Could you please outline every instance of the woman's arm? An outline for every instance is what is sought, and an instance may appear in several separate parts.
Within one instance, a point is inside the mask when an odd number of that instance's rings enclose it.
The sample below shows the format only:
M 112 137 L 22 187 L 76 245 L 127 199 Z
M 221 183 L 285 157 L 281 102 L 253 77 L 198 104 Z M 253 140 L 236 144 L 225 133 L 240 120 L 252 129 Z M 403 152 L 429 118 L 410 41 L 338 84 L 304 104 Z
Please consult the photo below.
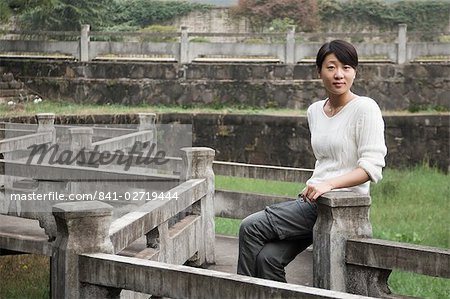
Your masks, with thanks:
M 333 178 L 317 184 L 312 184 L 308 185 L 302 190 L 301 194 L 307 199 L 311 201 L 316 201 L 319 196 L 334 189 L 344 188 L 356 186 L 367 182 L 370 178 L 366 171 L 359 167 L 344 175 Z

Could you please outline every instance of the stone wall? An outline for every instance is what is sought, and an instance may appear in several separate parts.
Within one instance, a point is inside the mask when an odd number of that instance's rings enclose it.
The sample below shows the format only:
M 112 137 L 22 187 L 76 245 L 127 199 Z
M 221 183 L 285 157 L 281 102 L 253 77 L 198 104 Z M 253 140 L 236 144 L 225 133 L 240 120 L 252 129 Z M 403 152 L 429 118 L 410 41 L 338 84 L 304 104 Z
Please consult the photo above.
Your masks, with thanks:
M 237 19 L 232 17 L 228 8 L 224 7 L 213 7 L 213 8 L 203 11 L 196 10 L 185 16 L 180 17 L 171 22 L 170 24 L 178 29 L 182 26 L 187 26 L 190 32 L 226 32 L 241 33 L 250 32 L 249 24 L 248 20 L 241 18 Z
M 210 147 L 216 150 L 215 160 L 309 168 L 314 168 L 314 159 L 310 145 L 310 138 L 306 116 L 285 116 L 226 114 L 197 114 L 165 113 L 158 115 L 157 123 L 177 123 L 193 125 L 193 146 L 203 146 Z M 387 166 L 395 168 L 426 164 L 438 166 L 441 170 L 448 172 L 450 165 L 450 113 L 441 114 L 393 115 L 384 116 L 386 127 L 385 137 L 388 149 Z M 93 115 L 89 116 L 57 116 L 55 122 L 64 124 L 121 123 L 136 123 L 137 118 L 130 115 Z M 35 122 L 34 117 L 8 119 L 15 122 Z
M 312 64 L 287 65 L 283 64 L 196 63 L 181 65 L 173 63 L 115 62 L 95 62 L 85 63 L 70 61 L 50 61 L 1 59 L 0 64 L 0 72 L 11 72 L 29 87 L 48 99 L 63 99 L 81 103 L 115 103 L 131 105 L 148 104 L 185 105 L 185 106 L 206 105 L 218 106 L 223 105 L 235 105 L 253 107 L 273 107 L 295 109 L 305 109 L 313 102 L 325 96 L 321 81 L 317 77 L 316 67 Z M 356 93 L 373 97 L 383 110 L 401 110 L 432 107 L 436 106 L 450 108 L 450 63 L 420 64 L 408 64 L 404 65 L 367 63 L 360 65 L 354 87 Z

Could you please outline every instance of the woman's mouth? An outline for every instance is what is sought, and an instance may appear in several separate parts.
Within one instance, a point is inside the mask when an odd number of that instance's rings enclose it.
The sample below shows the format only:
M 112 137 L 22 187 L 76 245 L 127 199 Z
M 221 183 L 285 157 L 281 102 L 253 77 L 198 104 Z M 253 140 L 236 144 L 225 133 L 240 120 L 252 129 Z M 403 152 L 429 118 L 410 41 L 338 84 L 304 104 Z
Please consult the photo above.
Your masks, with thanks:
M 341 87 L 345 85 L 345 83 L 343 82 L 334 82 L 333 85 L 337 87 Z

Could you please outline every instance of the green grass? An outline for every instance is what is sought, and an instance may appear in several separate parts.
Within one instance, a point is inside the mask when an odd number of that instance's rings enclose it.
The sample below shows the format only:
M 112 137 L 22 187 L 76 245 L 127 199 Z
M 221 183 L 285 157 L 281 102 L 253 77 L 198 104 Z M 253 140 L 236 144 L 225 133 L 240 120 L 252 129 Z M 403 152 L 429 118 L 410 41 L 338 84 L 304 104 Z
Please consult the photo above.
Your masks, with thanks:
M 50 294 L 49 283 L 49 258 L 47 257 L 34 255 L 10 255 L 8 256 L 0 256 L 0 298 L 5 299 L 21 298 L 25 299 L 32 298 L 49 298 Z
M 450 187 L 449 176 L 440 172 L 435 169 L 424 166 L 408 170 L 385 169 L 384 178 L 380 183 L 372 185 L 372 202 L 370 217 L 375 238 L 411 243 L 444 248 L 449 248 L 450 227 L 449 222 L 450 200 L 449 201 Z M 398 294 L 428 298 L 450 298 L 450 279 L 430 277 L 416 274 L 393 271 L 388 280 L 392 291 Z M 216 188 L 220 189 L 271 194 L 295 197 L 298 192 L 303 188 L 304 184 L 277 182 L 249 179 L 240 179 L 216 176 Z M 216 232 L 220 234 L 237 235 L 240 221 L 236 220 L 216 218 Z
M 16 101 L 16 105 L 0 104 L 0 113 L 1 117 L 27 116 L 32 116 L 38 113 L 54 113 L 58 115 L 64 115 L 73 114 L 82 115 L 105 114 L 126 114 L 142 112 L 165 113 L 214 113 L 227 114 L 231 113 L 242 114 L 278 115 L 283 116 L 293 116 L 306 115 L 306 110 L 293 109 L 270 107 L 254 107 L 243 105 L 237 105 L 231 106 L 227 104 L 215 103 L 206 106 L 184 105 L 152 105 L 144 104 L 138 105 L 102 104 L 82 104 L 59 100 L 44 100 L 37 104 L 30 101 L 23 101 L 25 102 Z M 437 106 L 415 106 L 409 111 L 383 111 L 383 115 L 404 115 L 418 113 L 425 114 L 448 113 L 448 108 Z
M 17 104 L 12 106 L 5 104 L 0 104 L 0 114 L 2 117 L 23 116 L 31 116 L 37 113 L 54 113 L 58 115 L 63 115 L 74 114 L 81 115 L 104 114 L 125 114 L 142 112 L 165 113 L 218 113 L 225 114 L 229 113 L 252 114 L 294 115 L 305 115 L 306 111 L 295 109 L 262 108 L 243 106 L 233 106 L 216 103 L 206 106 L 198 107 L 194 105 L 187 105 L 183 106 L 177 105 L 151 105 L 145 104 L 132 106 L 128 105 L 112 104 L 80 104 L 71 102 L 55 100 L 44 100 L 36 105 L 33 101 L 21 102 L 17 102 Z

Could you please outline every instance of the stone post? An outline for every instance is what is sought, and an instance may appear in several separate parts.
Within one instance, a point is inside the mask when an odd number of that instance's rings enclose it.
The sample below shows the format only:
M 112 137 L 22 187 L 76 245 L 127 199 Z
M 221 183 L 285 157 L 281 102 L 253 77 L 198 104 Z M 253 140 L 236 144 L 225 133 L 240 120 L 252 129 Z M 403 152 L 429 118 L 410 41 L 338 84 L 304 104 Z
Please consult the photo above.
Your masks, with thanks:
M 328 192 L 318 199 L 318 217 L 313 230 L 313 275 L 314 287 L 323 288 L 337 291 L 346 292 L 347 275 L 346 270 L 345 257 L 346 241 L 350 238 L 370 238 L 372 235 L 372 229 L 369 219 L 369 210 L 371 202 L 370 196 L 366 195 L 361 195 L 351 192 Z
M 75 154 L 76 154 L 81 150 L 91 150 L 92 148 L 92 144 L 93 130 L 92 128 L 84 127 L 73 127 L 75 128 L 70 128 L 68 129 L 69 133 L 69 141 L 70 151 L 71 151 Z
M 286 65 L 287 64 L 294 64 L 296 63 L 295 58 L 295 26 L 289 26 L 286 38 L 285 60 Z
M 146 146 L 148 150 L 153 143 L 154 147 L 153 152 L 156 153 L 157 149 L 157 132 L 155 122 L 156 124 L 156 114 L 154 113 L 137 113 L 139 121 L 138 130 L 140 131 L 149 130 L 147 131 L 152 131 L 152 140 L 143 143 L 139 142 L 138 150 L 143 150 Z
M 156 115 L 155 113 L 137 113 L 139 121 L 138 129 L 139 131 L 148 130 L 153 130 L 155 129 Z
M 111 223 L 112 211 L 112 207 L 106 203 L 94 201 L 86 201 L 84 202 L 74 202 L 62 203 L 54 205 L 52 211 L 55 217 L 57 226 L 57 237 L 53 246 L 52 259 L 51 290 L 52 298 L 62 299 L 63 298 L 96 298 L 102 296 L 95 296 L 97 287 L 100 293 L 105 288 L 88 285 L 82 285 L 79 281 L 79 271 L 84 271 L 78 267 L 78 255 L 85 253 L 113 253 L 113 246 L 109 237 L 109 228 Z M 115 291 L 116 296 L 110 298 L 118 298 Z
M 212 168 L 215 152 L 213 149 L 205 147 L 193 147 L 189 148 L 181 148 L 182 153 L 183 169 L 181 177 L 182 180 L 197 179 L 206 179 L 207 187 L 207 191 L 206 196 L 201 199 L 200 204 L 194 209 L 194 213 L 201 215 L 202 221 L 203 241 L 201 245 L 203 252 L 199 252 L 197 259 L 195 262 L 199 266 L 204 263 L 209 264 L 215 264 L 215 234 L 214 211 L 214 173 Z
M 180 54 L 179 63 L 182 64 L 186 64 L 190 62 L 189 59 L 189 42 L 188 35 L 187 26 L 181 26 L 181 30 L 180 47 Z
M 403 64 L 408 62 L 407 51 L 407 24 L 399 24 L 398 31 L 398 38 L 397 59 L 397 63 L 399 64 Z
M 38 123 L 37 133 L 50 132 L 52 132 L 53 135 L 53 139 L 52 143 L 56 143 L 56 131 L 54 125 L 55 118 L 55 114 L 51 113 L 39 113 L 35 115 Z
M 73 157 L 77 156 L 76 160 L 72 158 L 74 161 L 73 165 L 76 166 L 92 167 L 96 168 L 100 165 L 88 162 L 94 160 L 98 157 L 99 153 L 91 151 L 93 147 L 92 146 L 93 129 L 86 127 L 76 127 L 68 129 L 69 135 L 69 150 Z M 75 194 L 78 193 L 93 194 L 96 190 L 98 191 L 100 186 L 98 185 L 94 186 L 91 182 L 81 182 L 73 180 L 69 180 L 66 188 L 66 192 Z
M 89 46 L 90 38 L 89 33 L 90 29 L 90 25 L 82 25 L 81 32 L 80 43 L 80 47 L 79 60 L 82 62 L 87 62 L 90 60 L 89 57 Z

